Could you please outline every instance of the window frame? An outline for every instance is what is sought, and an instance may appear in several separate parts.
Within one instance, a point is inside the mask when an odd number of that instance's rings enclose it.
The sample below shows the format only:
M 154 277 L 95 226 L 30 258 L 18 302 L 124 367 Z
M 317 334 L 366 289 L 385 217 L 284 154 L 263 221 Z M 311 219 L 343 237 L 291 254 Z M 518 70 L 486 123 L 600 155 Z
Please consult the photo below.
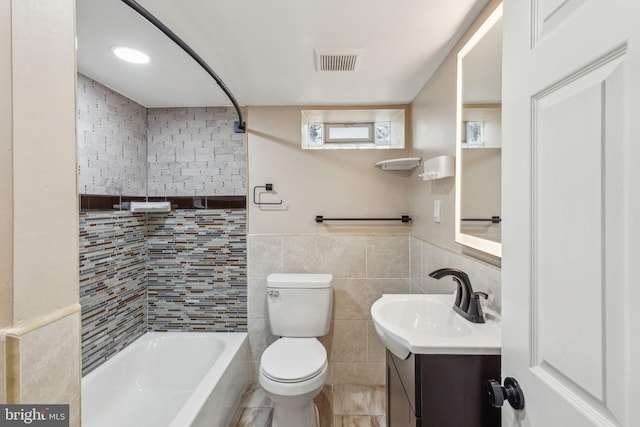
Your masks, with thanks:
M 370 122 L 364 123 L 324 123 L 323 136 L 323 144 L 340 143 L 338 144 L 347 143 L 375 143 L 374 123 Z M 331 138 L 331 129 L 336 128 L 336 129 L 353 128 L 368 128 L 368 138 Z

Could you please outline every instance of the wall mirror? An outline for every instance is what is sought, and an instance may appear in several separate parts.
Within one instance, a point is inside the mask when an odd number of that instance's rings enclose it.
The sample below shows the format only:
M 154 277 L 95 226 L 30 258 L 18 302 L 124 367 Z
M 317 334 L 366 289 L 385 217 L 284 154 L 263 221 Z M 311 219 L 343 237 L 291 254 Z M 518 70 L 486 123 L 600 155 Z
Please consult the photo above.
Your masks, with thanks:
M 457 54 L 457 116 L 456 149 L 456 180 L 455 239 L 457 243 L 497 257 L 501 257 L 501 133 L 502 39 L 502 5 L 501 3 Z

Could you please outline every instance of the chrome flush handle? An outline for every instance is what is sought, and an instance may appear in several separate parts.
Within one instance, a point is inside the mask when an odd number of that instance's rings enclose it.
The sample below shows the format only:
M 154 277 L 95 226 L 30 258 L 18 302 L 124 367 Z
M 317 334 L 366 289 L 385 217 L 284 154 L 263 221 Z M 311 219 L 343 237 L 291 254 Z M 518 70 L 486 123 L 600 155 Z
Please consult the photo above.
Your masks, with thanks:
M 267 293 L 268 296 L 273 297 L 278 297 L 279 295 L 279 291 L 275 290 L 269 290 Z

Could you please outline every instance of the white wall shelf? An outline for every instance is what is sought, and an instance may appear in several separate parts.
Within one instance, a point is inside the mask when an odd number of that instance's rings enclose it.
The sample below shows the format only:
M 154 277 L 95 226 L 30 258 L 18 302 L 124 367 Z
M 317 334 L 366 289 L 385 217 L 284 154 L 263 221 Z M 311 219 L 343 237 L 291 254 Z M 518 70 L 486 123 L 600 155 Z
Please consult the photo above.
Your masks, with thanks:
M 391 159 L 378 162 L 373 166 L 379 167 L 383 170 L 409 170 L 417 168 L 421 160 L 421 157 L 410 157 L 408 158 L 403 158 Z

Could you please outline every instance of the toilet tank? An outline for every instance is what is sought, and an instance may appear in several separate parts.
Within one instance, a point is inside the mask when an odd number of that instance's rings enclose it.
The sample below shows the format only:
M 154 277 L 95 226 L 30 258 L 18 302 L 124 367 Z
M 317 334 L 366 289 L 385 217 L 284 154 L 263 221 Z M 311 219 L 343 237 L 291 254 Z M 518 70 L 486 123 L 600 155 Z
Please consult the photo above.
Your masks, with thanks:
M 277 273 L 267 276 L 267 304 L 271 329 L 274 335 L 286 337 L 318 337 L 327 334 L 329 330 L 332 308 L 332 288 L 331 284 L 332 274 L 287 274 Z

